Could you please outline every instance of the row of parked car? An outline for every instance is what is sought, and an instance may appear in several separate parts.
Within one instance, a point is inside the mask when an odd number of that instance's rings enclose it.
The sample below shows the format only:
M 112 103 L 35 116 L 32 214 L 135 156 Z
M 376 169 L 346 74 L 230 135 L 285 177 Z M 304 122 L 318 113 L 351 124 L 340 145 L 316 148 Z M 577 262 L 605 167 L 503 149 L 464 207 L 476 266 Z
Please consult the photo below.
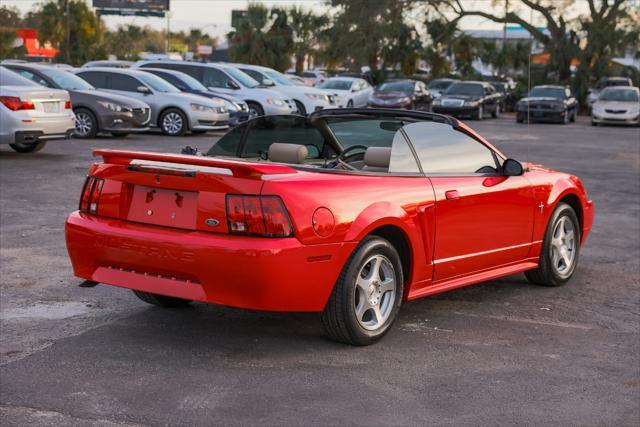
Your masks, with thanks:
M 95 61 L 78 68 L 4 61 L 1 68 L 0 101 L 9 112 L 1 117 L 0 142 L 9 144 L 17 151 L 35 151 L 41 149 L 48 140 L 68 137 L 72 133 L 79 138 L 93 138 L 99 133 L 109 133 L 119 137 L 156 128 L 171 136 L 227 129 L 256 116 L 297 114 L 304 115 L 327 108 L 399 108 L 421 110 L 481 120 L 487 117 L 498 117 L 502 110 L 515 109 L 517 122 L 549 120 L 565 123 L 575 121 L 579 104 L 568 88 L 560 86 L 537 86 L 530 91 L 527 97 L 515 102 L 509 82 L 465 81 L 450 79 L 435 79 L 427 85 L 417 80 L 391 80 L 374 88 L 365 78 L 354 76 L 316 76 L 310 81 L 265 67 L 245 64 L 207 63 L 169 60 L 137 61 Z M 610 85 L 599 92 L 597 100 L 593 104 L 593 124 L 612 122 L 638 123 L 637 89 L 628 86 Z M 622 106 L 619 102 L 631 102 L 630 106 Z

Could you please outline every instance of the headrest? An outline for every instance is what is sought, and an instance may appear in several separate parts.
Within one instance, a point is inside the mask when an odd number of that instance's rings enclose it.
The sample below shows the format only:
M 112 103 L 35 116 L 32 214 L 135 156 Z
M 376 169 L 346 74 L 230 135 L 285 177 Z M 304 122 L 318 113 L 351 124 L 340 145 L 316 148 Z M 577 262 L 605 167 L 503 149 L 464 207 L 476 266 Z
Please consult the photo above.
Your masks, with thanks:
M 391 147 L 369 147 L 365 152 L 363 161 L 366 167 L 371 167 L 388 169 L 390 165 L 391 155 Z
M 281 163 L 300 164 L 308 157 L 308 151 L 307 147 L 303 145 L 280 143 L 274 143 L 269 147 L 268 154 L 268 159 L 273 162 Z

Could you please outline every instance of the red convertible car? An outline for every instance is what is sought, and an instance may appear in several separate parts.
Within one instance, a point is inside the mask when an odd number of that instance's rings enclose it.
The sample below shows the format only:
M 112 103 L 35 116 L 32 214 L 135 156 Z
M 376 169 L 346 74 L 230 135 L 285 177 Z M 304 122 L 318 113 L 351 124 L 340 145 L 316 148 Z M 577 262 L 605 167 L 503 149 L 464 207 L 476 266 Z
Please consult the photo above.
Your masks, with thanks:
M 399 110 L 322 110 L 307 117 L 277 116 L 256 118 L 229 131 L 207 153 L 165 154 L 145 152 L 98 150 L 93 153 L 103 159 L 90 167 L 78 209 L 66 219 L 66 241 L 74 272 L 89 286 L 101 283 L 132 289 L 144 302 L 170 308 L 197 301 L 261 310 L 320 312 L 325 332 L 335 340 L 357 345 L 371 344 L 388 332 L 403 302 L 522 271 L 531 282 L 555 287 L 569 281 L 577 267 L 580 249 L 593 223 L 594 209 L 578 177 L 510 159 L 458 120 L 436 114 Z

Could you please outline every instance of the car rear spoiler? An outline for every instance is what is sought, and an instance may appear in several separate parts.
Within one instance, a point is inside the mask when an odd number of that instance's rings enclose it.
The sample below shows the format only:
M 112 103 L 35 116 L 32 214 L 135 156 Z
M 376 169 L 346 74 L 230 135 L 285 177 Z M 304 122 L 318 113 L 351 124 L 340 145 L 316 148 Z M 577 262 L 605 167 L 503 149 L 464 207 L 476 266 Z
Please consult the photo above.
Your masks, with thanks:
M 213 157 L 133 151 L 99 149 L 93 151 L 93 157 L 102 156 L 105 163 L 112 164 L 126 165 L 130 167 L 134 166 L 143 173 L 145 167 L 160 169 L 167 171 L 171 170 L 187 172 L 204 172 L 242 177 L 260 177 L 264 175 L 289 174 L 297 173 L 297 171 L 289 166 L 279 164 L 247 162 L 221 159 Z M 181 165 L 192 166 L 181 169 Z

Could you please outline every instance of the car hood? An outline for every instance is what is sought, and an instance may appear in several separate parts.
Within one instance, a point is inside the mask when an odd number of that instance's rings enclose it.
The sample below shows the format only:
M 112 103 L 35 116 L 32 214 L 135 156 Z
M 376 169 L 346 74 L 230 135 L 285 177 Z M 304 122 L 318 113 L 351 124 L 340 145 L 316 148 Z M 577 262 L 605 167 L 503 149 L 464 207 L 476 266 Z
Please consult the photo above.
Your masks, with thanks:
M 620 101 L 607 101 L 597 100 L 593 107 L 604 107 L 604 108 L 617 110 L 618 109 L 627 109 L 638 106 L 639 104 L 638 102 Z
M 398 99 L 405 98 L 411 96 L 411 94 L 407 92 L 393 91 L 395 92 L 389 92 L 385 93 L 379 92 L 374 92 L 373 95 L 376 98 L 386 100 Z
M 326 91 L 311 87 L 303 86 L 290 86 L 283 85 L 270 89 L 280 93 L 286 97 L 290 98 L 293 97 L 300 97 L 305 96 L 306 93 L 310 93 L 323 95 L 327 95 L 329 93 Z
M 170 100 L 174 102 L 181 103 L 191 103 L 191 102 L 210 107 L 219 107 L 220 105 L 211 99 L 204 96 L 194 94 L 186 93 L 164 93 L 160 94 L 167 100 Z
M 560 99 L 551 97 L 526 97 L 519 100 L 522 102 L 539 102 L 558 103 L 562 103 L 565 101 Z
M 84 100 L 104 101 L 113 102 L 123 105 L 130 108 L 150 108 L 147 104 L 134 98 L 99 90 L 88 89 L 90 90 L 73 90 L 69 91 L 73 102 L 73 98 L 84 98 Z
M 473 95 L 453 94 L 448 95 L 446 94 L 442 94 L 440 98 L 442 99 L 440 100 L 449 99 L 455 99 L 469 101 L 476 101 L 480 99 L 481 97 Z
M 283 100 L 288 99 L 288 97 L 282 93 L 276 91 L 272 89 L 262 88 L 261 87 L 255 88 L 247 88 L 243 87 L 237 91 L 238 96 L 245 100 L 254 100 L 260 102 L 266 102 L 268 98 Z

